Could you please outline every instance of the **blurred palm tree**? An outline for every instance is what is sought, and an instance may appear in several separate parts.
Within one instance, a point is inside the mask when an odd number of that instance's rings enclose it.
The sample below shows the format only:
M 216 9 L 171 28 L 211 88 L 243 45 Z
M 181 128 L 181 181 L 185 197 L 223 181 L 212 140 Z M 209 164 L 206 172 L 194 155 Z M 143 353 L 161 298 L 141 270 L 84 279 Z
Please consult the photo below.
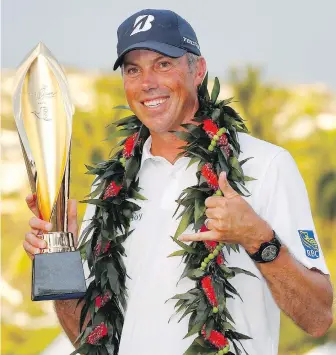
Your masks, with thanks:
M 277 140 L 277 135 L 274 129 L 274 120 L 282 109 L 288 100 L 290 95 L 288 90 L 281 88 L 277 85 L 267 84 L 262 81 L 262 73 L 261 69 L 249 66 L 242 69 L 233 68 L 230 72 L 229 81 L 233 88 L 234 98 L 238 101 L 237 105 L 242 117 L 247 120 L 247 124 L 252 135 L 256 137 L 276 144 Z
M 329 219 L 327 220 L 332 220 L 336 219 L 336 170 L 331 170 L 322 174 L 319 179 L 317 186 L 318 213 L 324 218 Z

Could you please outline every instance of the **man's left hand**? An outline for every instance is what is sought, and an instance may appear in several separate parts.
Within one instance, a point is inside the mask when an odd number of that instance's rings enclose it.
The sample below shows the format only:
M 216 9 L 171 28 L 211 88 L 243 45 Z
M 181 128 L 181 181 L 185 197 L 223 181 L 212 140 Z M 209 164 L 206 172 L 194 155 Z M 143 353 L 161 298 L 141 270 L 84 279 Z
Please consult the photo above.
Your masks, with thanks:
M 268 225 L 238 193 L 230 186 L 225 173 L 222 172 L 219 177 L 218 184 L 224 196 L 213 196 L 206 199 L 204 204 L 207 208 L 205 213 L 208 219 L 207 227 L 209 231 L 186 235 L 181 235 L 178 240 L 185 241 L 200 241 L 211 240 L 224 243 L 235 244 L 239 244 L 245 248 L 247 252 L 252 253 L 256 252 L 262 243 L 271 240 L 273 236 L 272 228 Z

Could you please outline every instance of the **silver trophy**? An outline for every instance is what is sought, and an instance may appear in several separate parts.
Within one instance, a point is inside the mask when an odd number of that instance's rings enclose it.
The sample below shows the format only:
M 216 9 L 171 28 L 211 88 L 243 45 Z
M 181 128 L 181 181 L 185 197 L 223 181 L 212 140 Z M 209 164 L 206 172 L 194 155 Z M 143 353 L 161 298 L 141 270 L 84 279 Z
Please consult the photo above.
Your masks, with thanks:
M 83 296 L 86 290 L 84 274 L 80 253 L 75 248 L 74 237 L 67 229 L 67 203 L 69 196 L 70 166 L 70 153 L 72 129 L 72 119 L 74 112 L 74 107 L 71 101 L 66 77 L 61 67 L 53 55 L 44 44 L 39 43 L 26 58 L 19 67 L 16 74 L 13 101 L 14 116 L 18 132 L 32 192 L 36 194 L 37 203 L 41 219 L 52 222 L 54 227 L 53 232 L 40 234 L 47 243 L 48 247 L 35 256 L 33 263 L 32 284 L 32 300 L 47 300 L 79 298 Z

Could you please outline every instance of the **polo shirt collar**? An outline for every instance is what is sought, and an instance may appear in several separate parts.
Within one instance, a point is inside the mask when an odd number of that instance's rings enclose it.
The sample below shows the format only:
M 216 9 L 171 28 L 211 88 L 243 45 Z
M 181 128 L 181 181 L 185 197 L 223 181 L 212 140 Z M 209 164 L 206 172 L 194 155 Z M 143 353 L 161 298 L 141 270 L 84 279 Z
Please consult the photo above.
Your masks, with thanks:
M 141 161 L 141 165 L 140 166 L 142 167 L 146 160 L 151 160 L 159 162 L 166 162 L 171 165 L 177 167 L 187 163 L 191 160 L 187 157 L 180 157 L 174 164 L 170 164 L 166 159 L 160 156 L 154 156 L 151 152 L 152 138 L 150 135 L 145 142 L 143 148 Z
M 149 159 L 153 159 L 156 157 L 154 156 L 153 156 L 150 150 L 151 150 L 152 138 L 150 135 L 145 142 L 143 146 L 142 156 L 141 161 L 141 167 L 142 167 L 145 161 Z

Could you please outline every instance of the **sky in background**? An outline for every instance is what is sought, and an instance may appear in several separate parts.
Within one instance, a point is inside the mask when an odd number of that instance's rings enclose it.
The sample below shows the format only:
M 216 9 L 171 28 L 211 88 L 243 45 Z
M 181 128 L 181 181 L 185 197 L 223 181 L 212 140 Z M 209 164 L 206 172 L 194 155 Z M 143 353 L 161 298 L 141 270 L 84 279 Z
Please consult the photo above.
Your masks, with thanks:
M 209 0 L 203 1 L 193 0 L 172 0 L 168 1 L 154 0 L 127 0 L 123 1 L 103 0 L 1 0 L 1 18 L 1 68 L 15 68 L 25 56 L 39 41 L 43 41 L 62 65 L 85 69 L 111 70 L 116 57 L 116 32 L 119 25 L 126 17 L 143 8 L 166 8 L 177 12 L 191 23 L 197 34 L 203 55 L 207 60 L 210 74 L 226 77 L 229 67 L 250 64 L 261 66 L 264 70 L 265 78 L 287 84 L 324 82 L 336 91 L 336 0 L 330 0 L 272 0 Z

